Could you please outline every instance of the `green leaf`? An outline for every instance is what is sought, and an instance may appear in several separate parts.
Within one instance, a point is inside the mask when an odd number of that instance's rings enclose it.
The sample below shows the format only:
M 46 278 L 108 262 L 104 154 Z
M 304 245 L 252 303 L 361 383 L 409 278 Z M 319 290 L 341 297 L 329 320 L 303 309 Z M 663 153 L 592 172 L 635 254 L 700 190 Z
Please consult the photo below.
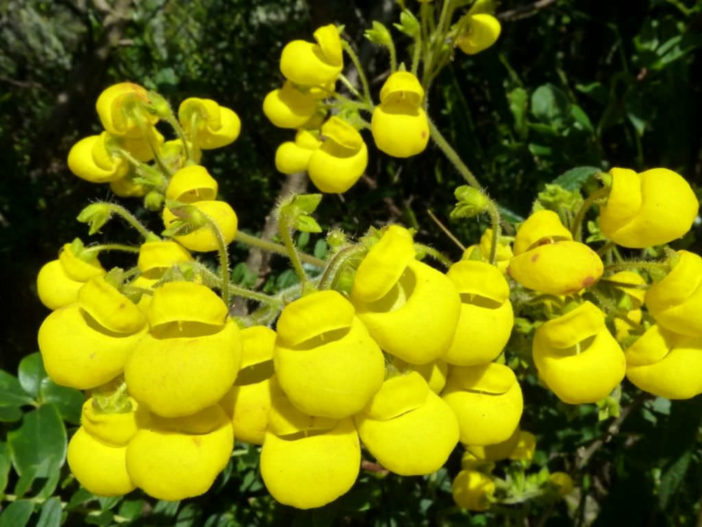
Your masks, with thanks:
M 4 407 L 0 406 L 0 422 L 15 422 L 21 419 L 23 415 L 21 408 L 16 406 L 8 406 Z
M 514 128 L 521 138 L 526 137 L 527 131 L 527 125 L 526 116 L 528 100 L 528 94 L 523 88 L 519 87 L 507 93 L 507 97 L 509 102 L 509 107 L 515 122 Z
M 159 500 L 154 507 L 152 514 L 156 515 L 159 514 L 163 515 L 167 517 L 171 517 L 175 516 L 178 511 L 181 501 L 169 501 Z
M 47 375 L 43 365 L 40 353 L 36 352 L 26 356 L 20 361 L 18 372 L 18 376 L 20 384 L 26 393 L 32 396 L 36 400 L 39 392 L 41 382 Z
M 576 167 L 565 172 L 553 180 L 552 183 L 558 185 L 564 189 L 573 191 L 578 190 L 583 187 L 588 180 L 595 175 L 601 172 L 600 168 L 589 166 L 582 166 L 580 167 Z
M 582 108 L 578 105 L 572 104 L 570 108 L 570 113 L 576 124 L 582 129 L 589 132 L 594 133 L 594 128 L 589 118 Z
M 404 9 L 400 15 L 400 23 L 394 23 L 393 26 L 403 33 L 409 36 L 414 38 L 418 34 L 420 29 L 420 25 L 418 20 L 410 10 Z
M 89 235 L 92 235 L 98 232 L 109 220 L 111 216 L 111 210 L 108 204 L 104 203 L 94 203 L 85 207 L 79 214 L 76 219 L 81 223 L 85 223 L 89 225 Z
M 562 124 L 569 113 L 570 102 L 567 96 L 562 90 L 551 84 L 546 84 L 537 88 L 532 95 L 531 100 L 531 110 L 533 115 L 542 122 L 551 123 L 557 125 Z
M 299 215 L 296 220 L 295 228 L 300 231 L 304 232 L 308 232 L 317 233 L 322 232 L 322 228 L 313 217 L 306 215 Z
M 174 527 L 195 527 L 202 524 L 202 509 L 194 503 L 187 503 L 179 512 Z
M 85 398 L 81 391 L 71 388 L 58 385 L 52 381 L 49 377 L 45 377 L 41 382 L 40 390 L 39 391 L 41 404 L 54 404 L 58 410 L 62 419 L 72 424 L 80 424 L 81 411 Z
M 142 513 L 146 501 L 140 499 L 136 500 L 132 499 L 130 500 L 124 500 L 121 504 L 119 508 L 118 515 L 127 519 L 132 520 L 137 519 Z
M 65 460 L 67 438 L 65 429 L 57 408 L 51 404 L 47 404 L 25 415 L 21 427 L 8 433 L 8 441 L 13 465 L 20 478 L 16 492 L 20 494 L 31 486 L 32 481 L 36 478 L 49 478 L 43 491 L 54 491 L 49 487 L 57 485 L 59 475 L 59 471 Z
M 7 372 L 0 370 L 0 407 L 17 407 L 33 403 L 32 397 L 28 397 L 17 378 Z
M 692 450 L 686 450 L 665 472 L 662 477 L 659 492 L 659 502 L 661 510 L 665 510 L 671 497 L 675 495 L 683 481 L 686 473 L 689 467 L 692 456 Z
M 364 36 L 371 42 L 375 44 L 386 46 L 392 43 L 392 38 L 389 31 L 386 26 L 379 22 L 374 20 L 372 23 L 372 28 L 365 31 Z
M 19 500 L 12 503 L 4 509 L 0 517 L 0 527 L 24 527 L 27 523 L 34 509 L 34 504 L 27 500 Z
M 56 497 L 52 497 L 43 504 L 36 527 L 57 527 L 61 525 L 62 513 L 61 500 Z
M 11 461 L 10 454 L 8 446 L 5 442 L 0 442 L 0 495 L 4 492 L 8 482 L 8 476 L 11 465 Z
M 327 256 L 329 247 L 326 241 L 320 238 L 315 244 L 313 252 L 314 256 L 320 259 L 324 260 Z
M 291 205 L 296 208 L 305 213 L 310 214 L 314 212 L 320 203 L 322 199 L 322 194 L 302 194 L 300 195 L 296 195 L 293 199 Z

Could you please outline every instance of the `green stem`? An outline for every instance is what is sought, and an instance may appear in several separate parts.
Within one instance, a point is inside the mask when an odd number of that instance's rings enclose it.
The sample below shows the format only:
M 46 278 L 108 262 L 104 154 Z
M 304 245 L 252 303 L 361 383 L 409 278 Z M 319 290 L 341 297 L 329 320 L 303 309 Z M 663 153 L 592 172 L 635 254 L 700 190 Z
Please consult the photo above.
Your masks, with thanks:
M 412 74 L 417 75 L 421 54 L 423 42 L 422 40 L 421 31 L 420 31 L 415 38 L 414 48 L 413 53 L 411 69 Z
M 461 249 L 461 251 L 465 252 L 466 248 L 460 241 L 436 216 L 431 209 L 427 209 L 427 213 L 434 222 L 444 233 L 449 239 Z
M 491 219 L 492 233 L 490 256 L 490 263 L 495 265 L 499 238 L 501 233 L 500 216 L 499 211 L 495 202 L 489 198 L 474 175 L 460 158 L 457 153 L 450 145 L 440 132 L 431 119 L 428 119 L 431 137 L 436 144 L 470 186 L 476 189 L 486 198 L 487 204 L 487 211 Z
M 419 252 L 423 252 L 436 260 L 449 269 L 453 265 L 453 261 L 439 251 L 429 246 L 415 242 L 414 246 Z
M 280 309 L 284 305 L 281 299 L 241 287 L 229 281 L 229 290 L 232 295 L 242 297 Z M 198 263 L 197 266 L 198 271 L 207 276 L 207 278 L 221 287 L 222 278 L 203 265 Z
M 237 242 L 273 253 L 288 256 L 288 252 L 285 246 L 256 237 L 245 233 L 241 231 L 237 231 L 235 238 Z M 326 265 L 325 261 L 308 254 L 298 252 L 298 256 L 302 261 L 316 266 L 322 268 Z
M 604 187 L 594 192 L 587 197 L 576 214 L 571 230 L 575 241 L 581 241 L 582 235 L 582 223 L 587 212 L 596 201 L 605 197 L 609 194 L 610 188 Z
M 363 99 L 363 98 L 356 88 L 355 88 L 346 76 L 340 74 L 339 78 L 342 82 L 353 95 L 359 99 Z
M 353 63 L 358 73 L 366 100 L 372 105 L 372 100 L 368 81 L 365 72 L 357 55 L 350 44 L 346 41 L 342 39 L 342 45 L 344 49 Z M 395 51 L 392 41 L 388 47 L 390 49 L 391 57 L 391 64 L 394 59 Z M 396 68 L 391 66 L 393 72 Z
M 192 159 L 189 143 L 188 142 L 184 130 L 175 116 L 173 112 L 169 106 L 169 112 L 168 116 L 166 120 L 176 133 L 183 144 L 184 151 L 187 159 L 190 160 Z
M 156 163 L 164 175 L 168 177 L 172 176 L 172 172 L 165 164 L 161 158 L 157 148 L 153 143 L 149 128 L 144 121 L 143 117 L 139 111 L 135 111 L 134 114 L 135 120 L 154 157 Z
M 279 233 L 287 251 L 288 256 L 302 286 L 303 292 L 308 288 L 312 287 L 304 270 L 298 253 L 295 247 L 291 234 L 292 228 L 291 228 L 289 215 L 285 209 L 290 207 L 283 207 L 278 219 Z
M 332 257 L 322 275 L 319 282 L 319 288 L 323 290 L 332 288 L 337 275 L 343 266 L 352 258 L 363 252 L 367 252 L 367 248 L 360 244 L 346 247 L 340 250 Z
M 157 235 L 150 231 L 130 212 L 124 207 L 117 204 L 104 202 L 103 204 L 108 208 L 111 214 L 116 214 L 121 217 L 131 226 L 141 234 L 147 242 L 154 241 L 160 241 L 160 239 Z
M 89 247 L 86 248 L 86 252 L 91 251 L 97 253 L 103 251 L 119 251 L 133 253 L 138 253 L 140 249 L 136 247 L 124 244 L 111 243 L 113 244 L 102 244 Z
M 223 235 L 220 229 L 214 220 L 200 210 L 199 212 L 206 221 L 208 227 L 213 234 L 216 240 L 220 265 L 221 281 L 221 287 L 220 289 L 222 298 L 228 310 L 230 306 L 230 282 L 229 278 L 230 274 L 229 263 L 229 257 L 226 243 Z
M 604 269 L 608 271 L 612 271 L 632 269 L 655 270 L 653 271 L 659 270 L 670 271 L 669 265 L 665 262 L 639 261 L 624 261 L 605 265 Z

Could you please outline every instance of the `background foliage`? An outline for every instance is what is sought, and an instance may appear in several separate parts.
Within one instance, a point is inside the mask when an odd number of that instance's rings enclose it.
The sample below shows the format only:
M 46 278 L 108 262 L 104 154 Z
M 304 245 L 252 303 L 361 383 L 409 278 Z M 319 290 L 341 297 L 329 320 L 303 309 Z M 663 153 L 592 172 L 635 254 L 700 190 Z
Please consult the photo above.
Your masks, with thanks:
M 332 524 L 417 525 L 464 523 L 478 525 L 497 523 L 632 525 L 697 525 L 702 493 L 702 449 L 700 445 L 701 400 L 671 403 L 660 399 L 625 398 L 626 419 L 599 422 L 594 405 L 571 408 L 559 404 L 529 376 L 524 390 L 528 408 L 521 425 L 539 438 L 533 472 L 542 466 L 574 473 L 581 491 L 567 503 L 527 503 L 472 516 L 453 507 L 449 490 L 461 459 L 451 459 L 448 466 L 429 478 L 400 478 L 366 470 L 352 493 L 318 512 L 304 513 L 273 504 L 257 475 L 257 454 L 248 445 L 239 445 L 228 469 L 206 497 L 181 503 L 155 502 L 135 493 L 126 499 L 98 499 L 79 489 L 64 466 L 66 437 L 77 424 L 82 394 L 54 385 L 44 374 L 36 349 L 35 333 L 46 311 L 38 302 L 33 282 L 40 265 L 54 257 L 61 244 L 87 233 L 72 219 L 97 191 L 69 174 L 64 161 L 72 143 L 98 129 L 93 103 L 105 85 L 129 79 L 159 91 L 175 103 L 188 96 L 206 96 L 238 111 L 244 130 L 235 145 L 204 158 L 247 231 L 260 231 L 284 181 L 271 162 L 275 147 L 289 135 L 266 122 L 259 108 L 264 94 L 281 81 L 276 62 L 286 40 L 308 37 L 318 24 L 341 22 L 369 68 L 375 93 L 383 80 L 388 58 L 361 38 L 373 18 L 389 24 L 398 16 L 394 2 L 365 0 L 114 0 L 1 0 L 0 11 L 0 263 L 4 280 L 0 367 L 19 376 L 0 371 L 0 490 L 6 490 L 0 526 L 80 524 L 187 525 Z M 494 198 L 516 219 L 527 214 L 543 185 L 575 166 L 648 168 L 662 165 L 684 174 L 698 190 L 702 180 L 702 0 L 646 0 L 638 2 L 591 2 L 584 0 L 505 1 L 499 7 L 504 33 L 496 46 L 474 58 L 459 54 L 436 82 L 430 96 L 430 114 Z M 430 222 L 427 208 L 445 220 L 454 203 L 451 191 L 460 179 L 435 148 L 416 159 L 399 161 L 373 154 L 365 179 L 343 198 L 328 197 L 317 216 L 323 227 L 341 226 L 354 235 L 391 219 L 419 229 L 419 238 L 457 257 L 459 253 Z M 465 243 L 475 241 L 477 222 L 450 224 Z M 290 275 L 279 274 L 278 260 L 273 260 L 268 288 L 283 287 Z M 700 225 L 682 243 L 700 252 Z M 265 266 L 248 273 L 239 265 L 237 277 L 255 281 Z M 514 360 L 520 360 L 518 334 L 512 345 Z M 121 231 L 105 228 L 106 238 L 120 238 Z M 243 262 L 247 254 L 235 248 L 234 256 Z

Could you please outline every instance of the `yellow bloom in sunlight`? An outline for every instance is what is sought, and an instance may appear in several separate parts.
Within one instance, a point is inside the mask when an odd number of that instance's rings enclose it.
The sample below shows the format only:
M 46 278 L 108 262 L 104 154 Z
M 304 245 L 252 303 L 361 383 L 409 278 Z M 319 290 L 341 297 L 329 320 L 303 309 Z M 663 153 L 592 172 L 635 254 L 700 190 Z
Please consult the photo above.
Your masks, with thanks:
M 263 104 L 263 111 L 267 118 L 276 126 L 282 128 L 298 128 L 304 125 L 315 114 L 317 106 L 317 100 L 313 95 L 303 92 L 296 88 L 292 82 L 286 81 L 283 86 L 268 93 L 265 98 Z
M 311 156 L 323 143 L 313 134 L 306 130 L 302 129 L 297 132 L 294 142 L 288 141 L 281 144 L 276 151 L 275 158 L 275 165 L 277 170 L 284 174 L 292 174 L 305 171 L 308 169 Z
M 280 61 L 280 69 L 285 78 L 296 84 L 307 86 L 319 86 L 334 82 L 340 74 L 343 68 L 343 50 L 339 32 L 335 25 L 331 24 L 319 28 L 313 33 L 317 44 L 301 40 L 290 41 L 283 49 Z
M 158 117 L 147 110 L 148 96 L 146 89 L 137 84 L 129 82 L 123 82 L 111 86 L 102 91 L 96 102 L 96 108 L 100 121 L 107 132 L 115 137 L 138 138 L 143 137 L 142 127 L 147 129 L 158 121 Z
M 205 150 L 223 147 L 235 141 L 240 134 L 241 124 L 239 117 L 233 110 L 219 105 L 215 100 L 190 97 L 181 103 L 178 110 L 178 118 L 185 132 L 198 147 Z
M 484 13 L 468 13 L 460 23 L 461 30 L 456 40 L 456 45 L 465 53 L 471 55 L 479 53 L 493 45 L 499 37 L 501 32 L 501 25 L 497 18 L 490 14 Z
M 124 158 L 110 152 L 108 145 L 110 135 L 104 132 L 99 135 L 89 136 L 78 141 L 71 149 L 68 156 L 68 166 L 72 173 L 82 179 L 95 183 L 104 183 L 118 180 L 124 177 L 129 169 L 129 164 Z
M 452 485 L 452 492 L 455 503 L 460 507 L 474 511 L 486 511 L 490 506 L 490 500 L 496 489 L 495 483 L 490 476 L 474 470 L 462 470 L 455 478 Z

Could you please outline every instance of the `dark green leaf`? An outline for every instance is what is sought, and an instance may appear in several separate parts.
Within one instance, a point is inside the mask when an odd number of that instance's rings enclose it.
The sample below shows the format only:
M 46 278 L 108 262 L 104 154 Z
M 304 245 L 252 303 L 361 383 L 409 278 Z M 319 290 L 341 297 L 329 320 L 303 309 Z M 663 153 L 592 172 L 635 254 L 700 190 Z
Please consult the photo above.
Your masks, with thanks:
M 132 499 L 133 500 L 124 500 L 121 504 L 118 512 L 119 516 L 132 520 L 138 518 L 142 513 L 144 507 L 145 501 L 140 499 L 136 500 Z
M 16 407 L 33 403 L 33 399 L 26 394 L 17 378 L 7 372 L 0 370 L 0 407 L 15 406 Z
M 195 503 L 188 503 L 180 510 L 177 516 L 176 522 L 174 527 L 196 527 L 202 524 L 202 510 Z
M 594 128 L 588 116 L 580 106 L 573 104 L 571 107 L 571 116 L 574 120 L 580 127 L 582 129 L 589 132 L 594 133 Z
M 36 527 L 57 527 L 61 525 L 62 511 L 61 502 L 59 498 L 53 497 L 47 500 L 42 506 L 39 518 Z
M 154 507 L 153 512 L 154 515 L 158 514 L 160 515 L 164 515 L 168 517 L 174 517 L 178 511 L 181 501 L 169 501 L 159 500 Z
M 12 503 L 4 509 L 0 517 L 0 527 L 24 527 L 27 523 L 34 509 L 34 504 L 27 500 L 19 500 Z
M 23 415 L 21 408 L 16 406 L 0 406 L 0 422 L 15 422 L 21 419 Z
M 573 191 L 581 189 L 590 178 L 602 171 L 599 168 L 590 166 L 583 166 L 581 167 L 576 167 L 565 172 L 553 180 L 552 183 L 558 185 L 564 189 Z
M 116 506 L 121 500 L 121 496 L 114 496 L 110 497 L 98 497 L 98 501 L 102 510 L 109 510 Z
M 526 116 L 528 100 L 528 93 L 522 88 L 516 88 L 506 94 L 509 102 L 509 107 L 514 119 L 515 123 L 514 127 L 520 137 L 525 138 L 527 131 L 526 120 Z
M 659 492 L 659 502 L 661 510 L 665 510 L 671 497 L 677 492 L 689 467 L 692 455 L 692 450 L 687 450 L 666 470 L 662 477 Z
M 11 465 L 11 461 L 10 454 L 8 446 L 5 442 L 0 442 L 0 495 L 4 492 L 8 482 L 8 476 Z
M 105 510 L 97 514 L 90 514 L 85 517 L 85 522 L 90 525 L 107 526 L 112 524 L 114 518 L 114 514 L 109 510 Z
M 19 428 L 8 433 L 8 444 L 10 448 L 13 465 L 17 473 L 21 476 L 22 489 L 31 485 L 32 480 L 38 477 L 50 479 L 48 485 L 58 483 L 59 471 L 65 459 L 67 438 L 65 429 L 57 408 L 51 404 L 47 404 L 25 415 L 22 424 Z
M 564 122 L 569 112 L 570 102 L 567 96 L 562 90 L 551 84 L 546 84 L 537 88 L 532 95 L 531 100 L 531 113 L 539 120 L 546 123 L 560 124 Z
M 36 400 L 39 392 L 41 382 L 47 375 L 44 368 L 40 353 L 36 352 L 24 357 L 19 364 L 18 375 L 19 382 L 26 393 L 32 396 Z
M 85 399 L 84 395 L 81 391 L 71 388 L 57 385 L 49 377 L 45 377 L 41 382 L 40 391 L 40 399 L 42 404 L 54 404 L 57 408 L 62 418 L 66 421 L 73 424 L 80 424 L 81 409 Z
M 313 252 L 314 256 L 320 259 L 324 260 L 328 253 L 328 245 L 326 241 L 320 238 L 315 244 Z

